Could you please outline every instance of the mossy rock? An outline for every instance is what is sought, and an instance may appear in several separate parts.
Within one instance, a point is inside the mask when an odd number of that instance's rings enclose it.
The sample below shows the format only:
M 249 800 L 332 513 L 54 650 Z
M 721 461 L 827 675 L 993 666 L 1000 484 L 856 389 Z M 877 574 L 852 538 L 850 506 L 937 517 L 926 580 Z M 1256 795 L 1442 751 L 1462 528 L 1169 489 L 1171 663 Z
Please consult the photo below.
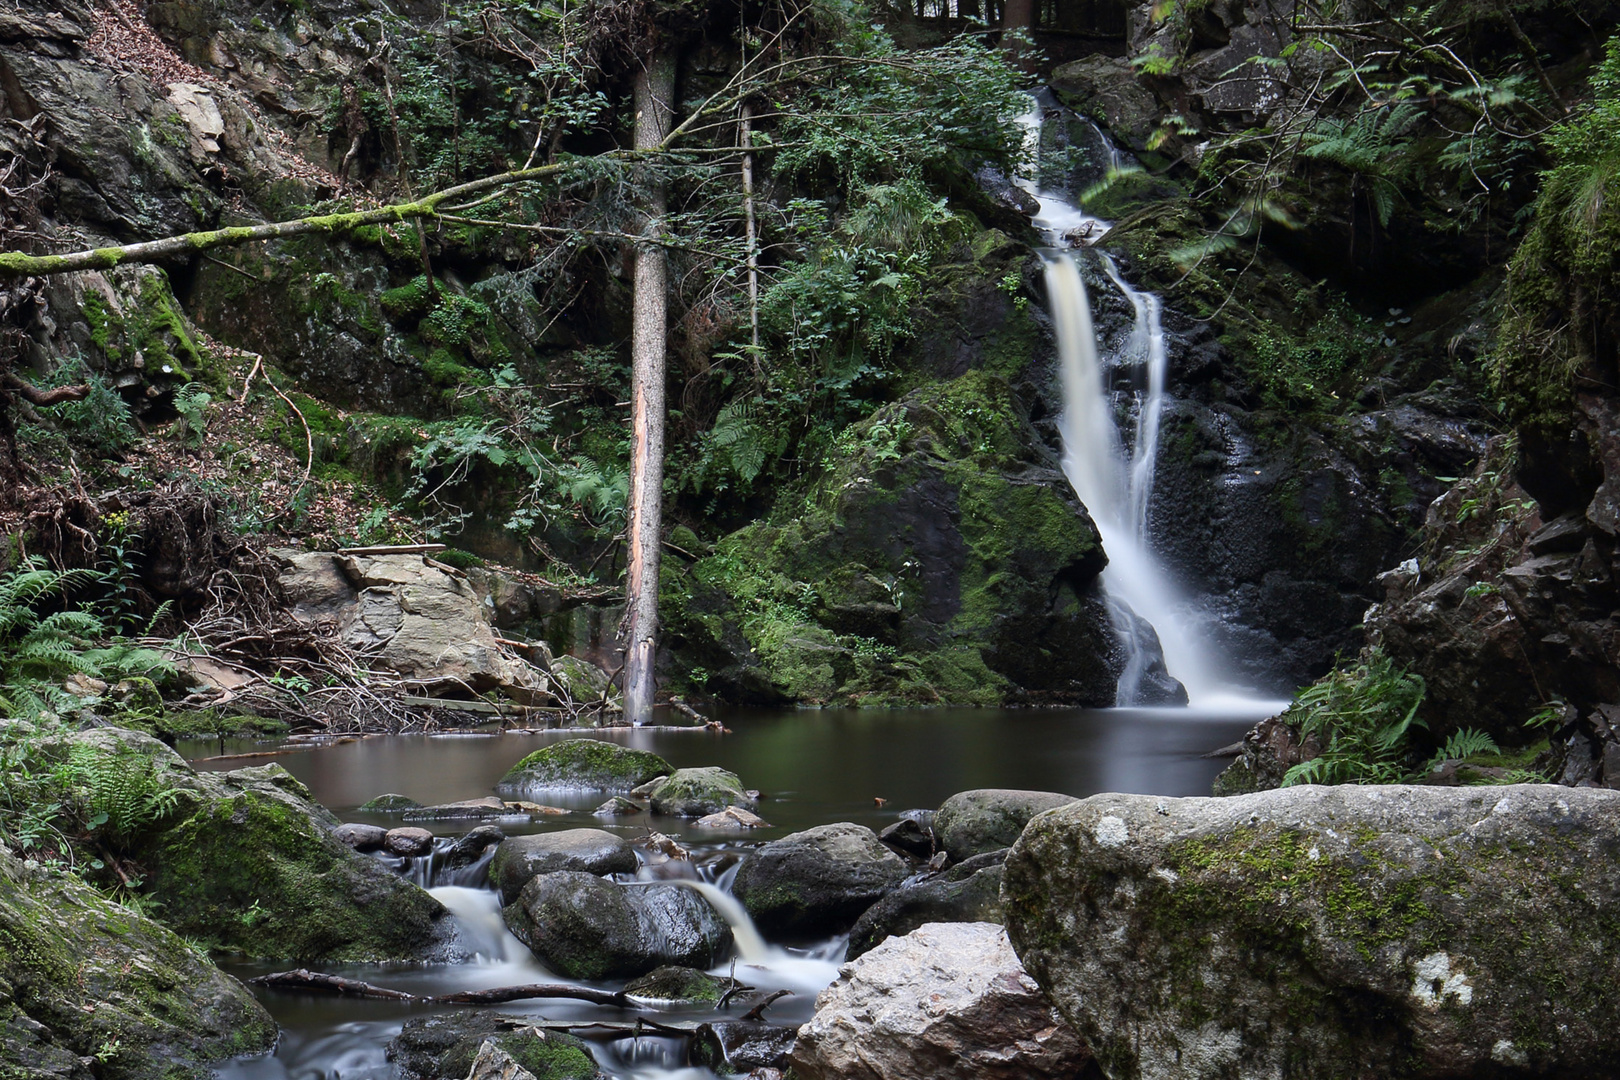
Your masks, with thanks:
M 517 763 L 496 786 L 498 790 L 516 792 L 553 788 L 573 788 L 625 793 L 655 777 L 668 775 L 675 770 L 666 760 L 655 754 L 596 739 L 575 738 L 562 741 L 529 754 Z
M 565 1033 L 544 1031 L 534 1026 L 535 1018 L 467 1010 L 454 1013 L 408 1019 L 389 1045 L 389 1055 L 403 1080 L 436 1080 L 466 1076 L 485 1041 L 492 1039 L 497 1046 L 538 1080 L 598 1080 L 603 1076 L 583 1041 Z
M 97 1078 L 104 1080 L 203 1080 L 213 1074 L 208 1064 L 233 1056 L 268 1052 L 279 1034 L 272 1018 L 242 985 L 219 970 L 168 929 L 136 911 L 113 902 L 76 878 L 47 871 L 32 871 L 0 849 L 0 1079 Z M 99 1058 L 92 1072 L 79 1059 Z
M 383 813 L 402 813 L 409 810 L 422 808 L 422 804 L 415 800 L 403 795 L 391 793 L 387 793 L 373 798 L 359 806 L 357 810 L 362 812 Z
M 744 789 L 738 775 L 717 767 L 675 770 L 650 793 L 651 807 L 654 813 L 684 817 L 698 817 L 717 812 L 729 806 L 753 807 L 758 801 Z
M 625 993 L 635 998 L 656 1002 L 667 1002 L 691 1005 L 717 1003 L 730 984 L 729 980 L 718 978 L 696 968 L 673 966 L 663 966 L 627 983 Z
M 1032 819 L 1006 860 L 1000 897 L 1009 935 L 1025 967 L 1113 1076 L 1183 1076 L 1188 1059 L 1200 1061 L 1198 1075 L 1416 1078 L 1434 1076 L 1608 1076 L 1620 1047 L 1620 1001 L 1612 994 L 1620 917 L 1610 899 L 1620 888 L 1620 792 L 1534 784 L 1464 788 L 1311 785 L 1211 800 L 1099 794 Z
M 311 800 L 308 789 L 277 764 L 218 774 L 179 773 L 175 785 L 191 792 L 187 811 L 136 838 L 131 852 L 148 871 L 142 888 L 161 900 L 166 924 L 209 946 L 253 957 L 305 961 L 358 961 L 418 960 L 448 956 L 455 927 L 446 910 L 422 889 L 397 877 L 377 861 L 358 854 L 330 834 L 339 819 Z

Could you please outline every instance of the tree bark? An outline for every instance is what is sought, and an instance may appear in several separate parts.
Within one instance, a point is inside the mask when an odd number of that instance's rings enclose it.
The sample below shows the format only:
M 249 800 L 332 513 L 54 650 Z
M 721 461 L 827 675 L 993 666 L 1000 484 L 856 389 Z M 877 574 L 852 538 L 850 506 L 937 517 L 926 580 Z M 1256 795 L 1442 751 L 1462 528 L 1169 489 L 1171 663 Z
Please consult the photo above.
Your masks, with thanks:
M 646 243 L 636 250 L 632 323 L 632 449 L 627 530 L 627 604 L 621 631 L 624 653 L 624 714 L 631 724 L 644 725 L 650 717 L 655 688 L 654 662 L 657 627 L 665 421 L 665 365 L 667 326 L 667 278 L 665 249 L 657 243 Z M 671 51 L 659 47 L 635 80 L 634 101 L 636 115 L 634 143 L 637 150 L 661 146 L 671 132 L 676 62 Z M 646 233 L 655 238 L 662 234 L 667 195 L 660 178 L 643 173 Z
M 746 102 L 741 106 L 740 142 L 742 149 L 741 180 L 744 197 L 747 252 L 748 290 L 750 310 L 751 342 L 755 350 L 753 361 L 757 369 L 759 363 L 758 350 L 760 345 L 759 324 L 759 286 L 757 232 L 752 145 L 752 115 L 750 106 Z
M 1006 0 L 1003 10 L 1001 45 L 1009 51 L 1016 61 L 1021 63 L 1021 54 L 1028 45 L 1023 35 L 1014 36 L 1014 31 L 1023 30 L 1032 35 L 1036 23 L 1037 9 L 1036 0 Z

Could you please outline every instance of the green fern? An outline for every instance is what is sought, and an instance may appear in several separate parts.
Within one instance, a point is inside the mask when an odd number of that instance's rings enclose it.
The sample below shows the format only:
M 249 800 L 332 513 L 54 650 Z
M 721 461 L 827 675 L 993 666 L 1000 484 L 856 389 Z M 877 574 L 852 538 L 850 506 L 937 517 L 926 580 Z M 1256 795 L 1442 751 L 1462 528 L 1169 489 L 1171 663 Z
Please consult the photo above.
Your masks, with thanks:
M 1444 745 L 1437 750 L 1427 767 L 1430 770 L 1448 761 L 1461 760 L 1480 754 L 1500 754 L 1500 749 L 1493 739 L 1486 733 L 1472 729 L 1461 729 L 1451 735 Z
M 1410 103 L 1363 110 L 1351 119 L 1323 119 L 1301 136 L 1302 156 L 1335 164 L 1364 180 L 1381 226 L 1388 227 L 1402 183 L 1411 178 L 1410 156 L 1406 154 L 1411 140 L 1403 138 L 1421 116 L 1420 108 Z
M 726 452 L 733 470 L 744 484 L 751 483 L 763 469 L 766 453 L 758 418 L 758 406 L 756 402 L 736 400 L 729 403 L 721 409 L 710 437 L 713 446 Z
M 160 823 L 194 800 L 193 792 L 164 785 L 153 757 L 125 748 L 112 751 L 97 747 L 78 744 L 72 747 L 69 760 L 75 784 L 84 789 L 84 804 L 89 813 L 87 824 L 92 832 L 98 832 L 117 848 L 127 845 L 143 830 Z
M 1365 662 L 1333 672 L 1299 693 L 1284 718 L 1298 729 L 1302 738 L 1315 736 L 1324 747 L 1320 756 L 1292 767 L 1285 776 L 1283 786 L 1305 783 L 1395 783 L 1406 777 L 1410 729 L 1425 726 L 1418 714 L 1427 690 L 1422 677 L 1399 670 L 1389 658 L 1375 649 Z

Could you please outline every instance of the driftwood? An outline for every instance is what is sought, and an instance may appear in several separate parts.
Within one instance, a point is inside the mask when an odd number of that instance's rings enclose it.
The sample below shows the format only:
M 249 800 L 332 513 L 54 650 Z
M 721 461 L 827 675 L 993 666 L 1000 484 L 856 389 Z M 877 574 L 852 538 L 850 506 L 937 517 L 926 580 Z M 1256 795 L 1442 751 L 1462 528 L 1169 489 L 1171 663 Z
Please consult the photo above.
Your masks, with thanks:
M 384 545 L 344 548 L 339 549 L 338 554 L 354 556 L 374 556 L 408 554 L 427 554 L 446 550 L 446 545 L 441 543 L 425 543 L 421 544 Z
M 766 1008 L 780 998 L 793 995 L 793 991 L 786 989 L 778 989 L 760 1000 L 747 1012 L 740 1018 L 745 1021 L 761 1021 Z
M 284 990 L 298 990 L 320 993 L 334 993 L 342 996 L 439 1004 L 496 1004 L 519 1000 L 546 998 L 582 1000 L 593 1004 L 628 1007 L 632 1004 L 623 992 L 612 992 L 561 984 L 532 984 L 440 995 L 417 995 L 378 986 L 362 981 L 301 969 L 296 969 L 254 977 L 249 983 Z

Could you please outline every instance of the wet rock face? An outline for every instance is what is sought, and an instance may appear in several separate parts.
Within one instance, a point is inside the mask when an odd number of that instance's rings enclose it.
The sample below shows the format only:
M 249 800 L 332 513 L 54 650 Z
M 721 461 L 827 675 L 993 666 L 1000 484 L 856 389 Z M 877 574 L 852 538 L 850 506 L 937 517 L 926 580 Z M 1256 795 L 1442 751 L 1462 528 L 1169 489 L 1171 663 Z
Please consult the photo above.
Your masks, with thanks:
M 716 555 L 666 571 L 683 599 L 669 611 L 671 649 L 714 673 L 714 688 L 734 698 L 871 705 L 945 702 L 993 705 L 1010 700 L 1112 705 L 1122 661 L 1096 579 L 1106 561 L 1093 526 L 1061 473 L 1031 445 L 1036 440 L 1006 379 L 973 369 L 950 382 L 926 387 L 884 408 L 843 435 L 846 447 L 807 499 L 798 495 L 771 517 L 721 539 Z
M 501 842 L 489 867 L 489 880 L 500 891 L 503 905 L 516 900 L 530 880 L 540 875 L 561 871 L 575 871 L 599 875 L 635 871 L 639 863 L 633 847 L 625 838 L 597 829 L 581 828 L 508 838 Z
M 1018 961 L 1001 926 L 982 923 L 928 924 L 903 937 L 893 938 L 840 969 L 840 978 L 818 996 L 816 1014 L 801 1030 L 790 1056 L 792 1073 L 803 1080 L 1064 1080 L 1094 1076 L 1088 1052 Z
M 551 968 L 571 978 L 594 979 L 634 977 L 668 965 L 707 968 L 719 962 L 732 942 L 730 928 L 696 891 L 675 885 L 622 886 L 581 871 L 560 871 L 531 879 L 516 901 L 505 908 L 505 918 L 511 931 Z
M 1074 801 L 1074 797 L 1052 792 L 1038 792 L 1009 789 L 976 789 L 950 796 L 935 815 L 933 827 L 941 845 L 951 858 L 958 861 L 1007 848 L 1017 839 L 1030 819 L 1037 814 Z
M 1009 935 L 1020 957 L 1112 1077 L 1164 1080 L 1211 1076 L 1602 1076 L 1620 1050 L 1620 1009 L 1611 993 L 1620 929 L 1608 900 L 1620 886 L 1620 793 L 1536 785 L 1475 788 L 1301 787 L 1221 800 L 1098 795 L 1033 819 L 1007 859 L 1002 895 Z
M 6 852 L 0 850 L 0 1072 L 11 1078 L 85 1080 L 92 1076 L 115 1076 L 122 1080 L 202 1080 L 212 1074 L 208 1065 L 231 1056 L 269 1051 L 278 1036 L 275 1022 L 244 986 L 199 957 L 170 930 L 68 876 L 32 872 Z M 116 1061 L 110 1070 L 93 1058 L 116 1045 Z
M 1006 850 L 973 857 L 933 877 L 895 890 L 868 908 L 860 917 L 851 931 L 845 957 L 850 961 L 869 951 L 888 938 L 902 936 L 928 923 L 1001 923 L 1000 887 Z
M 805 938 L 847 931 L 859 915 L 903 880 L 909 871 L 907 863 L 879 841 L 870 829 L 847 822 L 812 828 L 766 844 L 745 857 L 734 880 L 733 891 L 763 933 Z

